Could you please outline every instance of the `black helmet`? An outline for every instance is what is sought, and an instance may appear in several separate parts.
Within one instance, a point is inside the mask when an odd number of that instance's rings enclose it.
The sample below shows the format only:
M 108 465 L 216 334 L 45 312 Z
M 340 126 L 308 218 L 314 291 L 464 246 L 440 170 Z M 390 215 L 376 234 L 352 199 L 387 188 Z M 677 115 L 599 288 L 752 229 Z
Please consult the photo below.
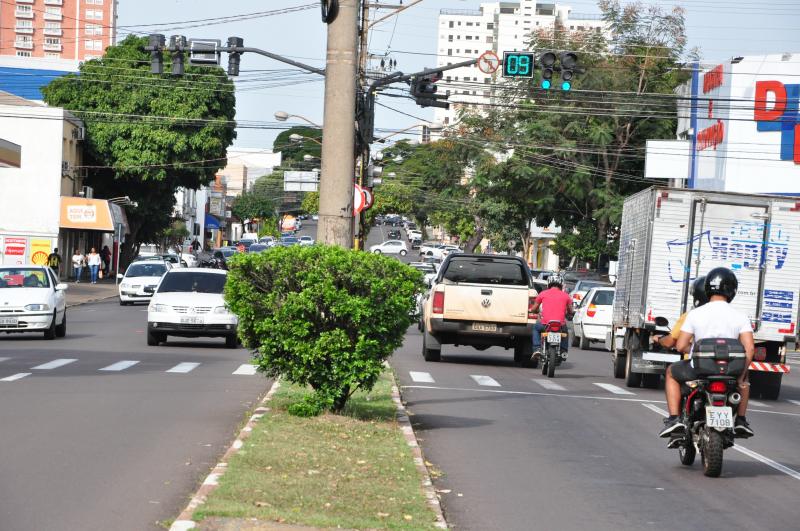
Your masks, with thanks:
M 706 276 L 704 287 L 705 294 L 709 299 L 714 295 L 721 295 L 725 297 L 729 303 L 733 300 L 736 295 L 738 288 L 738 281 L 735 275 L 730 269 L 723 267 L 718 267 L 711 270 Z
M 703 305 L 708 302 L 708 298 L 705 292 L 705 276 L 699 276 L 693 283 L 691 288 L 693 300 L 693 307 L 698 307 Z
M 559 288 L 563 288 L 563 281 L 561 276 L 557 274 L 551 274 L 548 278 L 548 288 L 553 288 L 551 287 L 558 286 Z

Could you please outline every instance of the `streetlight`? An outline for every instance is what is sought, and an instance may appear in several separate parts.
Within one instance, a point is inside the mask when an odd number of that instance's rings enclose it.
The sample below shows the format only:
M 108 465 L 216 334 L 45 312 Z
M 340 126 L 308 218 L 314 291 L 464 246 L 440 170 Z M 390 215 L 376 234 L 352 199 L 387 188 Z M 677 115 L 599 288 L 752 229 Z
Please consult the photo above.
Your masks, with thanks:
M 319 160 L 319 158 L 309 154 L 305 154 L 304 156 L 303 154 L 303 160 L 306 162 L 310 162 L 312 161 Z
M 433 122 L 429 123 L 418 123 L 383 137 L 375 139 L 375 142 L 379 143 L 383 143 L 389 138 L 396 135 L 404 133 L 412 129 L 419 127 L 428 127 L 430 131 L 441 131 L 444 129 L 444 125 L 438 122 Z
M 321 147 L 322 143 L 322 142 L 314 138 L 301 135 L 294 133 L 289 136 L 289 140 L 293 142 L 302 142 L 306 140 L 311 141 L 320 145 Z
M 297 118 L 302 120 L 317 128 L 322 128 L 322 126 L 303 116 L 294 114 L 291 114 L 284 111 L 278 111 L 274 113 L 275 119 L 281 122 L 285 122 L 290 118 Z

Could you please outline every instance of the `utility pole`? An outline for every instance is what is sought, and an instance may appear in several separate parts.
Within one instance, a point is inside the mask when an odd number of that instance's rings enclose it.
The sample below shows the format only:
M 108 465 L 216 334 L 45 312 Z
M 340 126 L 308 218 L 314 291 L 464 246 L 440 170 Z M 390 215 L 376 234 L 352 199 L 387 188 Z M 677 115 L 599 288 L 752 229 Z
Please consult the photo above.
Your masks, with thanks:
M 354 132 L 356 108 L 358 11 L 358 0 L 338 0 L 338 13 L 328 27 L 322 157 L 322 169 L 319 192 L 320 198 L 319 221 L 317 236 L 319 242 L 349 248 L 353 247 L 353 205 L 354 189 L 353 182 L 355 162 L 355 137 Z
M 359 44 L 358 93 L 359 101 L 363 101 L 360 93 L 368 89 L 367 71 L 369 60 L 369 52 L 368 48 L 369 38 L 369 12 L 370 4 L 369 0 L 362 0 L 362 6 L 360 19 L 361 23 L 359 34 Z M 358 144 L 360 163 L 357 169 L 358 184 L 363 187 L 366 183 L 366 174 L 369 163 L 370 154 L 368 141 L 362 137 L 364 132 L 360 132 L 363 140 Z M 354 244 L 356 249 L 364 249 L 366 238 L 364 222 L 364 212 L 355 215 L 354 222 L 354 229 L 355 239 Z

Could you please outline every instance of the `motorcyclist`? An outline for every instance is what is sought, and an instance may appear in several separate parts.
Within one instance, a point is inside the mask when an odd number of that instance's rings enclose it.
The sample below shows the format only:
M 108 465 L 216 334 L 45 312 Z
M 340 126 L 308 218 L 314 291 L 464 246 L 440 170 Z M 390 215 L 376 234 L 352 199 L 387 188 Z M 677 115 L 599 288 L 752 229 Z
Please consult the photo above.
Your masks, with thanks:
M 566 316 L 574 314 L 572 299 L 563 289 L 563 281 L 560 275 L 554 274 L 548 277 L 548 289 L 543 291 L 536 297 L 532 312 L 538 314 L 541 307 L 540 322 L 535 324 L 532 337 L 533 349 L 533 360 L 541 356 L 541 336 L 550 321 L 558 321 L 566 327 Z M 568 338 L 564 336 L 561 343 L 561 353 L 562 359 L 566 359 L 566 354 L 568 350 Z
M 680 335 L 681 328 L 690 310 L 680 316 L 674 325 L 670 333 L 666 335 L 653 335 L 653 342 L 665 348 L 670 349 L 675 347 Z M 705 276 L 700 276 L 693 282 L 692 286 L 693 308 L 697 308 L 707 303 L 708 299 L 705 293 Z
M 711 270 L 706 276 L 704 290 L 709 302 L 691 311 L 682 326 L 676 347 L 679 352 L 690 353 L 693 341 L 709 338 L 738 338 L 745 350 L 746 358 L 745 369 L 738 379 L 739 389 L 742 399 L 738 406 L 737 415 L 734 427 L 734 433 L 740 436 L 752 436 L 754 433 L 746 419 L 746 412 L 749 395 L 748 368 L 754 356 L 754 343 L 752 327 L 749 319 L 730 305 L 738 290 L 738 281 L 732 270 L 722 267 L 718 267 Z M 681 384 L 697 378 L 690 359 L 674 363 L 667 369 L 665 388 L 669 417 L 664 420 L 664 427 L 660 433 L 661 438 L 685 434 L 686 426 L 680 420 L 679 416 L 681 396 Z

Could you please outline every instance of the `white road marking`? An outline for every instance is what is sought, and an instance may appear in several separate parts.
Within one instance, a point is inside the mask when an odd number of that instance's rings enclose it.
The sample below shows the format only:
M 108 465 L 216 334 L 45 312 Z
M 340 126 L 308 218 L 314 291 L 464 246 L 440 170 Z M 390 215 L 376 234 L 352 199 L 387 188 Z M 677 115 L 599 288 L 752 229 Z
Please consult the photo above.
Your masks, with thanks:
M 9 382 L 18 380 L 28 376 L 32 374 L 33 373 L 19 373 L 14 375 L 1 379 L 0 380 L 1 381 Z
M 482 375 L 469 375 L 477 384 L 482 386 L 499 387 L 501 386 L 497 381 L 492 378 L 488 376 Z
M 423 372 L 409 371 L 409 375 L 414 382 L 423 383 L 435 383 L 435 381 L 431 375 L 427 372 Z
M 668 417 L 669 416 L 668 412 L 650 403 L 643 403 L 642 405 L 647 408 L 651 410 L 664 417 Z
M 544 379 L 532 379 L 532 381 L 538 384 L 544 388 L 549 390 L 560 391 L 566 391 L 566 388 L 559 384 L 553 381 Z
M 251 364 L 242 364 L 231 374 L 236 375 L 255 375 L 257 371 L 256 366 Z
M 752 405 L 758 407 L 772 407 L 771 405 L 761 402 L 754 400 L 749 400 L 747 405 Z
M 200 363 L 188 362 L 183 362 L 164 372 L 171 373 L 187 373 L 191 371 L 200 365 Z
M 6 361 L 12 358 L 4 357 L 0 357 L 0 362 Z
M 593 384 L 604 389 L 614 394 L 621 395 L 635 395 L 635 393 L 628 391 L 617 386 L 612 384 L 604 383 L 595 383 Z
M 800 406 L 800 400 L 793 400 L 789 399 L 791 400 L 787 400 L 787 402 L 792 403 L 792 404 Z
M 50 370 L 55 369 L 74 362 L 78 359 L 58 359 L 47 363 L 42 364 L 32 368 L 32 370 Z
M 129 360 L 125 360 L 118 362 L 98 370 L 102 371 L 122 371 L 130 367 L 139 363 L 139 361 Z

